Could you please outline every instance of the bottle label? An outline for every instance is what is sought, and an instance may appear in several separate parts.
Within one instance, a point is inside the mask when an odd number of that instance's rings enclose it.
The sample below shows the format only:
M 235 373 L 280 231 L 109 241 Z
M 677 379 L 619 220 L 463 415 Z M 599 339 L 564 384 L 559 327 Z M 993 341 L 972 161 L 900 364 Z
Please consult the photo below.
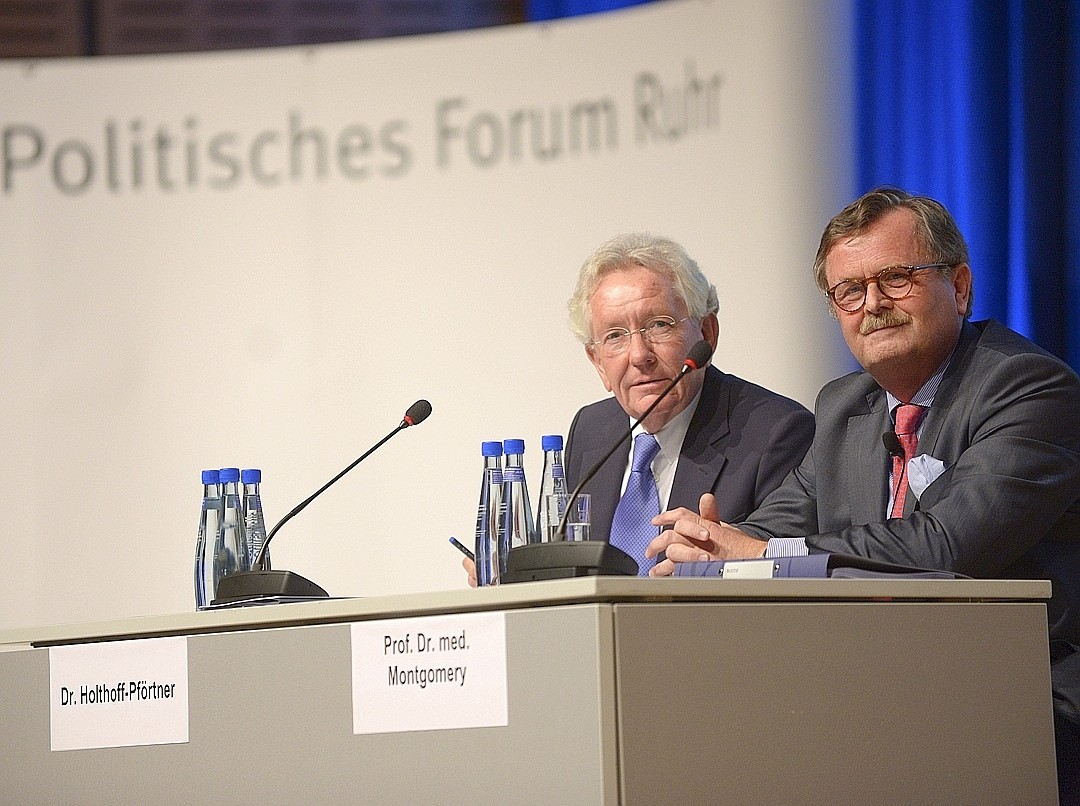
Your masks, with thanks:
M 503 482 L 508 482 L 512 483 L 517 482 L 521 482 L 525 480 L 524 469 L 523 467 L 512 466 L 504 468 L 502 476 Z

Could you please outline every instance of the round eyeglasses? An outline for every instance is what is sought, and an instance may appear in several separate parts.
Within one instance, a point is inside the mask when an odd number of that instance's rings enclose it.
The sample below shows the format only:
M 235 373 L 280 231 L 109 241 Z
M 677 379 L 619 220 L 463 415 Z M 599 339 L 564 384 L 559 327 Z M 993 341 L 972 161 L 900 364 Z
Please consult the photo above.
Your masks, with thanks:
M 614 357 L 620 355 L 628 349 L 634 333 L 640 333 L 643 339 L 650 344 L 660 344 L 673 338 L 678 332 L 678 325 L 689 320 L 690 316 L 677 320 L 669 316 L 658 316 L 647 321 L 641 328 L 629 329 L 620 327 L 607 329 L 598 339 L 587 343 L 599 350 L 602 354 L 608 357 Z
M 882 295 L 892 300 L 899 300 L 910 294 L 913 286 L 913 274 L 930 270 L 942 270 L 954 268 L 953 264 L 941 263 L 932 263 L 913 266 L 893 266 L 887 267 L 871 277 L 859 279 L 845 279 L 834 285 L 825 292 L 827 297 L 841 310 L 848 312 L 855 312 L 861 309 L 865 303 L 867 290 L 870 284 L 876 284 Z

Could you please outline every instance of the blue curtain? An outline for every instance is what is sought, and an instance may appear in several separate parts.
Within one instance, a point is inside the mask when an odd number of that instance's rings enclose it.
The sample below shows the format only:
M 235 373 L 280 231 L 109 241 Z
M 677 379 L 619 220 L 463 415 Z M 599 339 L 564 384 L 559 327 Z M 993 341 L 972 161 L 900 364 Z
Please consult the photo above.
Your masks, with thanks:
M 527 9 L 527 19 L 534 21 L 538 21 L 605 11 L 641 4 L 650 0 L 528 0 Z
M 1080 301 L 1080 18 L 1077 0 L 854 0 L 857 145 L 857 194 L 881 184 L 892 184 L 939 199 L 954 213 L 970 245 L 975 281 L 975 318 L 996 317 L 1080 369 L 1080 315 L 1069 316 Z M 530 19 L 547 19 L 632 5 L 639 0 L 530 0 Z
M 886 182 L 935 197 L 954 213 L 969 243 L 975 282 L 975 318 L 995 317 L 1080 368 L 1080 316 L 1069 317 L 1080 296 L 1080 195 L 1080 96 L 1076 3 L 1065 0 L 857 0 L 855 28 L 858 193 Z

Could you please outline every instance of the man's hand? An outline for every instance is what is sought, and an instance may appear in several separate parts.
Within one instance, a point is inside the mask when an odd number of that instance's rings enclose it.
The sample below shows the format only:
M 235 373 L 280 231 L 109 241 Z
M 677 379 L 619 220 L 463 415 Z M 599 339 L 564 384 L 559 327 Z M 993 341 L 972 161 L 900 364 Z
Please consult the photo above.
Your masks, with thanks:
M 699 501 L 699 515 L 685 508 L 666 511 L 652 520 L 653 525 L 673 527 L 663 531 L 650 544 L 646 550 L 646 557 L 654 557 L 665 551 L 666 559 L 651 569 L 650 576 L 666 576 L 674 573 L 675 563 L 683 562 L 757 558 L 763 556 L 766 546 L 764 542 L 720 521 L 715 496 L 706 492 Z
M 462 562 L 462 566 L 468 576 L 468 583 L 471 587 L 476 588 L 478 584 L 476 572 L 476 567 L 474 561 L 468 557 L 463 557 Z

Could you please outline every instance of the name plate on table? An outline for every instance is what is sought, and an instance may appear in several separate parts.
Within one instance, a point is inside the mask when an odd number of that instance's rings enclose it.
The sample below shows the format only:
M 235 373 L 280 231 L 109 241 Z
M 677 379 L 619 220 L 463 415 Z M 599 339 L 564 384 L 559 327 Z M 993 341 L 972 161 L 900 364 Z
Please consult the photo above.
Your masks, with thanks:
M 448 615 L 352 623 L 353 733 L 364 734 L 501 726 L 508 725 L 507 667 L 505 614 L 496 612 Z
M 186 637 L 168 637 L 51 647 L 49 651 L 51 746 L 53 751 L 127 746 L 184 743 L 188 742 L 188 658 Z

